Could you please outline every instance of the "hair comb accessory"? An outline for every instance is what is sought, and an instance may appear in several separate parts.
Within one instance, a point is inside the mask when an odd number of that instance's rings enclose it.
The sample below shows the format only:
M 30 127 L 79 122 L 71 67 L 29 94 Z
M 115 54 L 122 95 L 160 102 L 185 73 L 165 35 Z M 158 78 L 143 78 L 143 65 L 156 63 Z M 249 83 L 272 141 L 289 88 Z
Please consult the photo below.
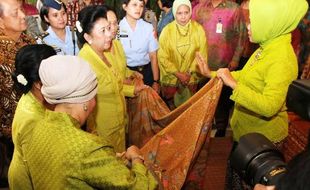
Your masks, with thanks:
M 76 25 L 75 23 L 77 29 L 79 33 L 82 33 L 83 32 L 83 28 L 81 27 L 81 23 L 78 21 L 76 21 Z
M 25 77 L 21 74 L 20 73 L 17 77 L 17 81 L 24 86 L 25 86 L 29 83 L 28 82 Z

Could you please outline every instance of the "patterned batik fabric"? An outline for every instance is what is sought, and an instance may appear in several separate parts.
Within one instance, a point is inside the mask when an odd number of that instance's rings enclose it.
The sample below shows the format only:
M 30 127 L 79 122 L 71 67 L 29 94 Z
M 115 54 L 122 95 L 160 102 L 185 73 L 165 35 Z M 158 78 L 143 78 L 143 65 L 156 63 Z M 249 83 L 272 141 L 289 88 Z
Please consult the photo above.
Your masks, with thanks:
M 16 109 L 14 118 L 12 126 L 12 137 L 14 144 L 14 150 L 13 157 L 11 161 L 8 174 L 9 182 L 10 189 L 26 189 L 30 190 L 33 189 L 31 180 L 25 160 L 27 160 L 27 157 L 25 157 L 24 152 L 27 148 L 29 144 L 32 140 L 32 132 L 36 124 L 40 121 L 44 119 L 45 108 L 36 98 L 31 92 L 29 92 L 21 97 L 19 101 Z
M 129 136 L 130 142 L 137 142 L 139 147 L 143 146 L 141 150 L 145 158 L 145 163 L 156 175 L 160 181 L 163 189 L 181 189 L 186 178 L 188 172 L 199 154 L 204 143 L 208 141 L 213 118 L 218 101 L 222 86 L 222 82 L 216 78 L 214 78 L 190 99 L 178 108 L 171 112 L 157 94 L 153 93 L 150 88 L 142 92 L 136 99 L 129 100 Z
M 34 127 L 31 141 L 28 146 L 22 149 L 26 159 L 24 161 L 29 171 L 34 189 L 78 189 L 82 190 L 91 189 L 112 189 L 119 190 L 126 189 L 149 190 L 156 189 L 157 183 L 154 178 L 142 163 L 133 163 L 131 169 L 127 168 L 123 161 L 117 158 L 113 149 L 107 141 L 94 135 L 81 130 L 79 122 L 68 114 L 64 113 L 46 110 L 44 119 Z
M 301 77 L 301 79 L 310 79 L 310 53 L 307 59 L 307 61 L 304 67 Z
M 1 134 L 7 137 L 11 137 L 11 127 L 17 103 L 21 95 L 21 94 L 16 91 L 13 87 L 13 81 L 11 75 L 15 68 L 15 57 L 18 50 L 22 47 L 26 45 L 35 43 L 34 39 L 30 38 L 30 37 L 23 33 L 21 34 L 20 38 L 16 42 L 6 36 L 0 32 L 0 134 Z

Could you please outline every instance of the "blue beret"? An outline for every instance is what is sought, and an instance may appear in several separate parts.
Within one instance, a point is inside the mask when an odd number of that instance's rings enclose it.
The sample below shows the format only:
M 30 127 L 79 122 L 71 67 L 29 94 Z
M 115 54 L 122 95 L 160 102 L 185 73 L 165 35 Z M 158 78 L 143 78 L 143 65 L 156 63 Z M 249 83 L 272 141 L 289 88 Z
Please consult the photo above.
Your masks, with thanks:
M 43 4 L 48 7 L 55 8 L 53 9 L 60 10 L 62 6 L 62 4 L 63 4 L 61 0 L 44 0 L 44 3 Z

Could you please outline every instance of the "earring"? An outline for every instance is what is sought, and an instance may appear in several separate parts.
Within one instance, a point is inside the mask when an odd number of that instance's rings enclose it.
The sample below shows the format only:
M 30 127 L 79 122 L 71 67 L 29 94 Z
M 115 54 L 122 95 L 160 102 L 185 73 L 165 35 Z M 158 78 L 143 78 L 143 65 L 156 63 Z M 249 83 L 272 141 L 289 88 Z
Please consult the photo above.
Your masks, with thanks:
M 89 41 L 89 45 L 93 44 L 92 43 L 92 41 Z
M 88 111 L 88 108 L 86 104 L 83 104 L 83 109 L 85 112 Z

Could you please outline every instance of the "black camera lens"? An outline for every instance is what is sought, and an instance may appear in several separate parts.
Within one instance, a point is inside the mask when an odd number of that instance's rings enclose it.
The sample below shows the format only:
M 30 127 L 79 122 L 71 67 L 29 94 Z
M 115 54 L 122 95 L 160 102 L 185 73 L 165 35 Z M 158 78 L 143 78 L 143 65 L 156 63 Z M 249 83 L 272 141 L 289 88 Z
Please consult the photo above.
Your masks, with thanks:
M 248 184 L 253 186 L 258 183 L 266 185 L 275 185 L 279 179 L 283 176 L 286 171 L 286 164 L 283 157 L 282 153 L 276 148 L 274 144 L 261 134 L 257 133 L 251 133 L 245 135 L 241 137 L 237 146 L 230 156 L 231 165 L 237 172 Z

